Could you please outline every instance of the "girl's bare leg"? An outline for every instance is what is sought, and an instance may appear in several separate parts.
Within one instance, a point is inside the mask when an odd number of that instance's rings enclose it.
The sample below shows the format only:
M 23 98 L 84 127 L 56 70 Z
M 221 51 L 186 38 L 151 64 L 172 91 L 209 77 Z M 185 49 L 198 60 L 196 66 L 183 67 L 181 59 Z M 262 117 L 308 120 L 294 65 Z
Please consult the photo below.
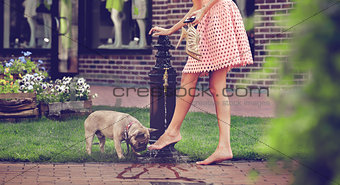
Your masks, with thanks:
M 178 93 L 178 97 L 176 101 L 176 105 L 174 114 L 171 122 L 164 134 L 152 145 L 147 148 L 150 150 L 157 150 L 161 149 L 169 144 L 177 142 L 181 140 L 180 129 L 180 128 L 185 117 L 191 105 L 194 98 L 195 91 L 196 85 L 199 75 L 199 73 L 182 73 L 181 87 Z M 189 92 L 190 89 L 190 94 Z
M 211 73 L 209 83 L 210 87 L 210 91 L 212 94 L 214 99 L 216 111 L 216 115 L 218 120 L 219 132 L 219 142 L 217 148 L 213 154 L 203 161 L 197 162 L 197 164 L 209 164 L 219 162 L 230 159 L 233 157 L 231 148 L 230 143 L 230 107 L 229 100 L 227 96 L 223 96 L 223 91 L 226 87 L 226 75 L 230 68 L 225 68 L 218 70 Z

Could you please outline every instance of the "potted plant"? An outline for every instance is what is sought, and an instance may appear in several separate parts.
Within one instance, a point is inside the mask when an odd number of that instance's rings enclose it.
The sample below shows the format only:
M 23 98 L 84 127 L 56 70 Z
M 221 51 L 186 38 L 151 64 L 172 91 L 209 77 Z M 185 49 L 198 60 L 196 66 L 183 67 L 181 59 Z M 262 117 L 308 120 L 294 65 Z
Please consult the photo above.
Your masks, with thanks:
M 32 75 L 27 73 L 19 82 L 19 90 L 23 92 L 37 92 L 37 100 L 40 105 L 40 111 L 41 115 L 48 116 L 55 116 L 59 117 L 63 114 L 86 114 L 91 112 L 92 103 L 89 88 L 91 87 L 86 82 L 84 78 L 77 78 L 65 77 L 62 79 L 58 79 L 54 81 L 47 81 L 43 75 L 37 74 Z M 95 97 L 96 95 L 92 96 Z

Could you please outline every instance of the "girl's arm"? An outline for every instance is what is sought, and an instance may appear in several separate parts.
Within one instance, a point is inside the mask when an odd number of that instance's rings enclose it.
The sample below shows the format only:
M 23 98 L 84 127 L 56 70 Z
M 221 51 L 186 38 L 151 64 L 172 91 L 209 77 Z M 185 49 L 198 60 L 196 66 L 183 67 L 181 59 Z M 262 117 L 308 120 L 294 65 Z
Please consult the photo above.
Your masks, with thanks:
M 202 7 L 201 3 L 195 3 L 195 1 L 193 6 L 185 16 L 178 22 L 169 29 L 162 28 L 157 26 L 152 28 L 149 32 L 149 34 L 153 34 L 151 33 L 156 32 L 152 35 L 170 35 L 172 34 L 181 28 L 185 25 L 187 24 L 183 23 L 185 19 L 186 19 L 196 11 L 202 8 Z
M 195 22 L 194 20 L 193 22 L 194 26 L 195 25 L 199 23 L 207 12 L 212 8 L 210 7 L 212 7 L 220 0 L 210 0 L 207 4 L 202 7 L 202 8 L 195 11 L 190 15 L 190 17 L 192 16 L 196 16 Z
M 193 6 L 189 11 L 180 21 L 170 28 L 171 32 L 171 34 L 175 32 L 181 28 L 185 25 L 186 25 L 186 23 L 182 23 L 188 18 L 191 17 L 192 14 L 196 11 L 202 8 L 202 4 L 201 1 L 199 2 L 194 2 L 194 5 Z
M 216 4 L 219 0 L 211 0 L 201 9 L 203 9 L 205 13 L 209 11 L 212 6 Z

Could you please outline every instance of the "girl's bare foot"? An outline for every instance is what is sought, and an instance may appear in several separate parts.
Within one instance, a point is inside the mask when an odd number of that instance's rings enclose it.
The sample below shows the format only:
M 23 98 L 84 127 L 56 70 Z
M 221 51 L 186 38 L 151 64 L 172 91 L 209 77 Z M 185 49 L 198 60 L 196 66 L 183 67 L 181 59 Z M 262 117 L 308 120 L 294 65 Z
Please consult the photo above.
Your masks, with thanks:
M 203 161 L 196 162 L 196 164 L 203 165 L 208 165 L 213 163 L 217 163 L 227 160 L 234 158 L 233 157 L 231 150 L 230 152 L 228 152 L 220 150 L 216 150 L 215 152 L 206 159 Z
M 181 140 L 181 136 L 180 133 L 176 134 L 170 134 L 169 132 L 165 132 L 156 142 L 148 147 L 149 150 L 159 150 L 170 144 L 175 143 Z

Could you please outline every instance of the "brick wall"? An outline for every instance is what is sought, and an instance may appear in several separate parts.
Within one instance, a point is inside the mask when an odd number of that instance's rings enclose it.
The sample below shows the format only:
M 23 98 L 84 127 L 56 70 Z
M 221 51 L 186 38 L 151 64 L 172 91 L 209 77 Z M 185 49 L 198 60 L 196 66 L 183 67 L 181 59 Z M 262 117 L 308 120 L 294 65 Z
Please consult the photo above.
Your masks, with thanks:
M 251 80 L 252 84 L 256 84 L 260 86 L 267 86 L 274 87 L 278 85 L 274 84 L 278 77 L 276 73 L 278 69 L 274 67 L 274 72 L 270 74 L 270 79 L 265 79 L 265 75 L 260 73 L 266 71 L 262 66 L 266 61 L 266 57 L 271 57 L 280 58 L 286 61 L 287 57 L 283 51 L 276 50 L 269 51 L 267 46 L 272 43 L 281 43 L 287 41 L 291 38 L 291 30 L 288 31 L 289 25 L 284 25 L 282 21 L 275 19 L 276 16 L 287 15 L 292 9 L 294 4 L 289 0 L 255 0 L 255 16 L 256 14 L 255 23 L 255 51 L 254 60 L 255 64 L 250 70 L 251 73 L 257 71 L 259 72 L 257 76 L 258 80 Z M 302 76 L 296 76 L 295 80 L 298 85 L 304 80 Z

